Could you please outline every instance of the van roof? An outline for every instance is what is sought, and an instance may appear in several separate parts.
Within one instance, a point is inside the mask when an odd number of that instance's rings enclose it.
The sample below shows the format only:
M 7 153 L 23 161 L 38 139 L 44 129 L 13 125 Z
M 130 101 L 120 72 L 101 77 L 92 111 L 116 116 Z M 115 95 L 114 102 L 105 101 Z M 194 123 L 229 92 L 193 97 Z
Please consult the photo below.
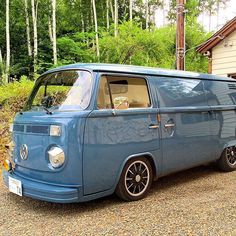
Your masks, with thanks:
M 114 72 L 127 73 L 146 75 L 155 75 L 173 77 L 196 78 L 200 79 L 213 80 L 219 80 L 236 82 L 236 80 L 232 79 L 228 77 L 218 76 L 214 75 L 195 72 L 184 71 L 165 69 L 158 68 L 152 67 L 137 66 L 129 65 L 114 64 L 92 63 L 76 63 L 78 64 L 73 64 L 67 65 L 52 69 L 44 73 L 43 75 L 46 74 L 58 71 L 60 71 L 72 69 L 85 69 L 96 72 Z

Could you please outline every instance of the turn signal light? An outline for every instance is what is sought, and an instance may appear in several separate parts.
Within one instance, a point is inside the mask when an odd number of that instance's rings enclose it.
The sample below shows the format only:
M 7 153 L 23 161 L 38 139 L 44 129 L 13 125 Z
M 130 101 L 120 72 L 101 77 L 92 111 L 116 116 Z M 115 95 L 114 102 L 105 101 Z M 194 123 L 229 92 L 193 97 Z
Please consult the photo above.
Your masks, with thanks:
M 6 171 L 11 171 L 12 170 L 12 166 L 11 162 L 7 159 L 5 159 L 3 163 L 3 166 Z

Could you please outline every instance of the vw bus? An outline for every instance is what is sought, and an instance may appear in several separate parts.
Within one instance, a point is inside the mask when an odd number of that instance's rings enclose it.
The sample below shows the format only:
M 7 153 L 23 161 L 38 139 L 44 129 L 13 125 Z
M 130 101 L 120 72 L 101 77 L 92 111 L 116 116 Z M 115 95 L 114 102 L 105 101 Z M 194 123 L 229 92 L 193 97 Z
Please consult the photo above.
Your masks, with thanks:
M 16 115 L 11 129 L 12 133 L 12 141 L 7 147 L 9 151 L 9 157 L 4 163 L 5 167 L 3 173 L 4 182 L 10 191 L 16 194 L 46 201 L 63 203 L 87 201 L 115 193 L 125 201 L 139 200 L 147 195 L 153 181 L 168 174 L 215 161 L 223 171 L 232 171 L 236 169 L 236 81 L 229 78 L 197 73 L 133 66 L 100 64 L 73 64 L 48 71 L 38 78 L 23 110 Z

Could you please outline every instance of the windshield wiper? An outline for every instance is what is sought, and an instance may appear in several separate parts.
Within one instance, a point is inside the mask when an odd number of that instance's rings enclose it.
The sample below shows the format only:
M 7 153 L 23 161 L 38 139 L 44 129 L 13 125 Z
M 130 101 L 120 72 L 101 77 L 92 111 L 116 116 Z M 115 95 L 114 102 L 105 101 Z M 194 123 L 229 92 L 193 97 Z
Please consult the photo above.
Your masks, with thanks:
M 47 112 L 45 113 L 51 115 L 54 114 L 47 108 L 43 106 L 42 105 L 43 109 Z

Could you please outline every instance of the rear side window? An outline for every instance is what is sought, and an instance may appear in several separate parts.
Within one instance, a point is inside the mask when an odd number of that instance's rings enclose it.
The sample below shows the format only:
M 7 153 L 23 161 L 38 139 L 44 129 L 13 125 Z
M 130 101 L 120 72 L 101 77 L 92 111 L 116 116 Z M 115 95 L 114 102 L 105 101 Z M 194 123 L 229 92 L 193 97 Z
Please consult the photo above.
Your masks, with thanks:
M 201 80 L 189 79 L 167 78 L 162 78 L 157 78 L 156 82 L 159 96 L 160 104 L 161 107 L 172 107 L 191 106 L 200 105 L 204 106 L 208 104 L 207 103 L 203 87 L 203 83 Z
M 101 77 L 98 94 L 97 101 L 97 107 L 100 109 L 109 109 L 113 108 L 118 109 L 141 108 L 147 108 L 151 106 L 150 98 L 149 96 L 148 87 L 145 79 L 143 78 L 130 77 L 118 76 L 113 76 L 105 75 Z
M 235 105 L 236 103 L 236 83 L 220 81 L 206 81 L 204 82 L 207 98 L 210 106 L 218 105 Z

